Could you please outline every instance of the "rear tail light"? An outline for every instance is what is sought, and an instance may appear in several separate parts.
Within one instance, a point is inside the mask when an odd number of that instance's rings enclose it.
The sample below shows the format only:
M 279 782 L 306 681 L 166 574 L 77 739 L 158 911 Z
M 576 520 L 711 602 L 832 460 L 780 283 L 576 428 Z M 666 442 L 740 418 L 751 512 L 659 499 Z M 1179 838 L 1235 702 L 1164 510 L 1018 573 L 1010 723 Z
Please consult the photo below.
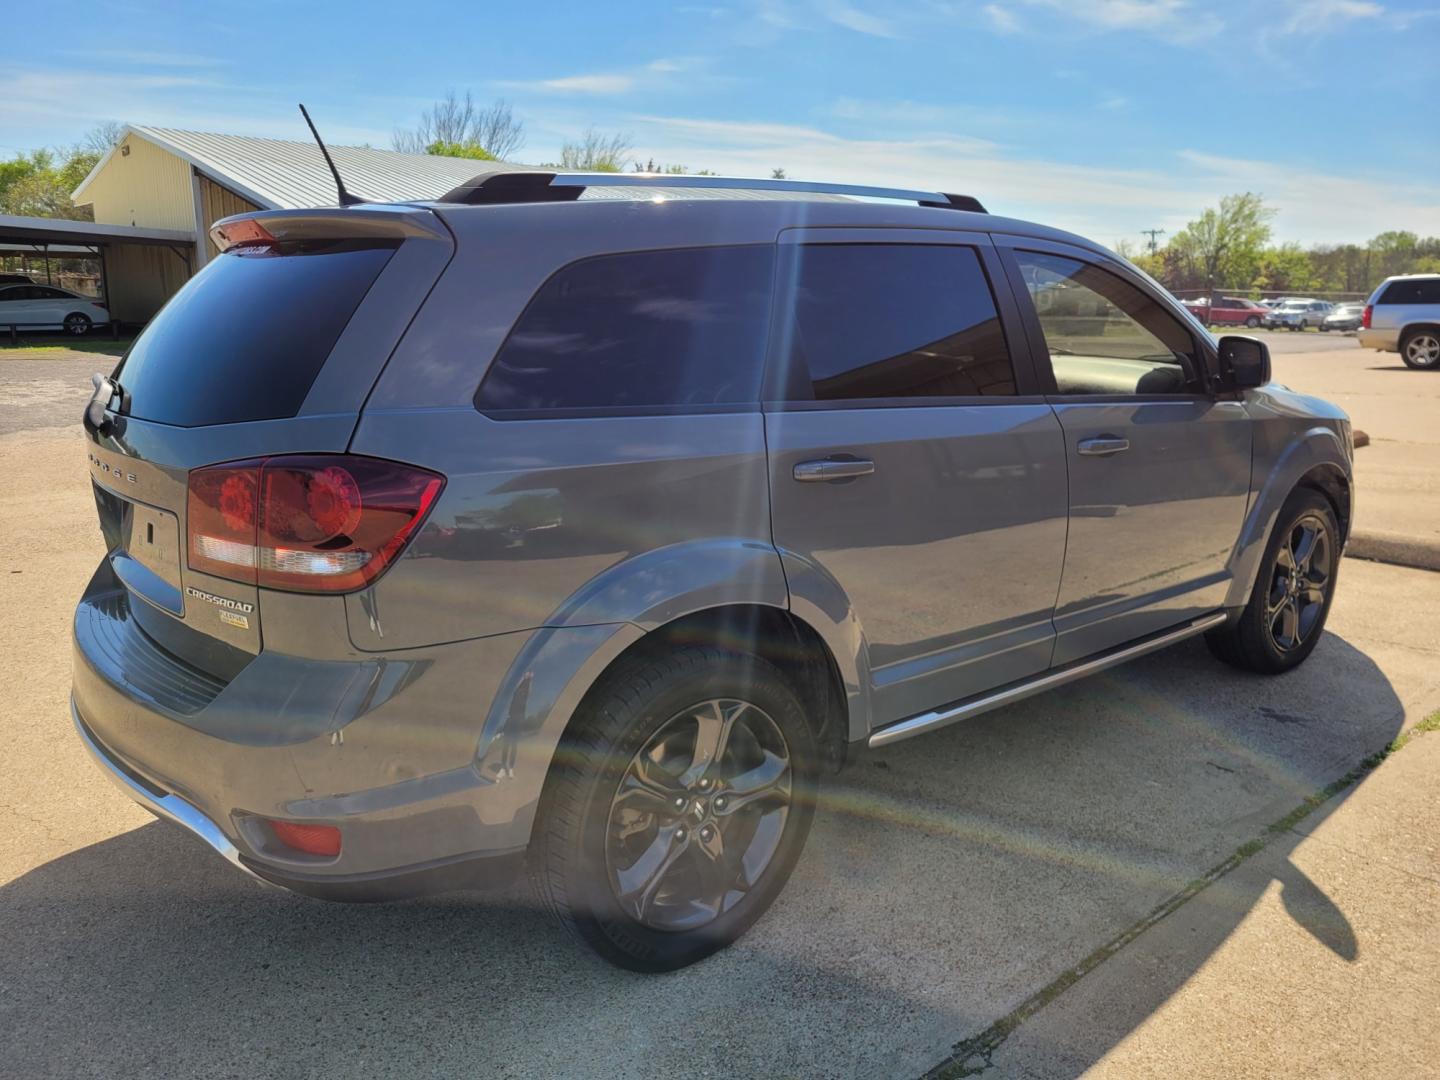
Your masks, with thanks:
M 212 238 L 220 251 L 224 252 L 236 247 L 270 247 L 276 244 L 276 237 L 259 221 L 247 218 L 229 222 L 215 226 L 211 232 Z
M 426 470 L 383 460 L 347 455 L 293 455 L 235 462 L 191 471 L 189 478 L 187 518 L 189 565 L 194 570 L 262 587 L 303 592 L 348 592 L 369 585 L 396 559 L 441 492 L 444 478 Z
M 1367 304 L 1363 309 L 1361 326 L 1366 329 L 1370 329 L 1371 325 L 1373 309 L 1372 305 Z
M 303 853 L 320 856 L 339 856 L 341 849 L 341 836 L 338 827 L 325 825 L 307 824 L 269 820 L 268 824 L 278 840 L 286 846 Z

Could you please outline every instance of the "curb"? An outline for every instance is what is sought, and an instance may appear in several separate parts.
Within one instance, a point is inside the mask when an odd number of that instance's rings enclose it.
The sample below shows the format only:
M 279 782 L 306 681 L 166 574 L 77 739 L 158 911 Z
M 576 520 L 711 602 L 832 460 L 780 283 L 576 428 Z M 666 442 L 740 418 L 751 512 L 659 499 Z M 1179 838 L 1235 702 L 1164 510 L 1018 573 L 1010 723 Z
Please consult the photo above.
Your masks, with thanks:
M 1352 533 L 1344 549 L 1345 556 L 1419 569 L 1440 571 L 1440 539 L 1428 539 L 1390 532 L 1359 530 Z

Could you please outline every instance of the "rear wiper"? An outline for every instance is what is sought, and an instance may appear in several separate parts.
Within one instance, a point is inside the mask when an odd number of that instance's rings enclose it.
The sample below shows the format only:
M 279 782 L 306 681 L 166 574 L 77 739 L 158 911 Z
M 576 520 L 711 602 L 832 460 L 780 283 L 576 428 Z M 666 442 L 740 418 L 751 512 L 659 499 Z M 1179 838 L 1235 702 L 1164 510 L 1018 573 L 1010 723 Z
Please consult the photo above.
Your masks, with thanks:
M 93 392 L 83 414 L 83 422 L 86 429 L 94 433 L 104 434 L 112 423 L 107 411 L 110 402 L 117 395 L 121 396 L 122 408 L 125 397 L 125 393 L 118 381 L 97 371 L 92 377 Z

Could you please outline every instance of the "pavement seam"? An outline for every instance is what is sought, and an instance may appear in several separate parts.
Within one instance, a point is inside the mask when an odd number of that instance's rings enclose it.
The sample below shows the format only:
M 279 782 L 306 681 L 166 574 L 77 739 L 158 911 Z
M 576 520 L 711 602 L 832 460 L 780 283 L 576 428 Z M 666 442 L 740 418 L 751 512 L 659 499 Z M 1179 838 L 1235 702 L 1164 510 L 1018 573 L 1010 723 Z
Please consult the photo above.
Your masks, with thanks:
M 1238 847 L 1231 855 L 1155 907 L 1149 913 L 1065 971 L 979 1034 L 954 1044 L 950 1054 L 922 1075 L 922 1080 L 952 1080 L 979 1075 L 992 1067 L 994 1054 L 1019 1027 L 1112 956 L 1213 884 L 1265 849 L 1279 835 L 1297 832 L 1294 827 L 1331 799 L 1356 784 L 1388 758 L 1421 734 L 1440 731 L 1440 711 L 1435 711 L 1399 735 L 1390 743 L 1364 758 L 1341 777 L 1304 798 L 1293 810 L 1265 827 L 1260 834 Z

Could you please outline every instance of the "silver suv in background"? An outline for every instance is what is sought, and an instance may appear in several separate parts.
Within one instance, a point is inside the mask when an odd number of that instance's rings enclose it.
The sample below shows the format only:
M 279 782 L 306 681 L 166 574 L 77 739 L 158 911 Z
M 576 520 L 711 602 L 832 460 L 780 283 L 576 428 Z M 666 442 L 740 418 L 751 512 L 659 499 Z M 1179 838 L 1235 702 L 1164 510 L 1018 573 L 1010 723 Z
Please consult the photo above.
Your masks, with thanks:
M 1328 302 L 1309 298 L 1291 298 L 1283 301 L 1264 318 L 1264 325 L 1268 328 L 1283 328 L 1293 331 L 1301 331 L 1311 326 L 1322 328 L 1325 319 L 1331 310 L 1331 306 Z
M 1389 352 L 1398 352 L 1407 366 L 1417 369 L 1440 369 L 1440 274 L 1398 275 L 1387 279 L 1371 295 L 1364 309 L 1358 339 L 1362 347 Z
M 94 394 L 86 413 L 88 464 L 107 552 L 75 610 L 72 713 L 80 739 L 116 785 L 254 877 L 321 898 L 377 899 L 500 883 L 522 866 L 561 923 L 616 964 L 651 972 L 686 965 L 735 940 L 779 894 L 806 841 L 820 780 L 852 751 L 922 735 L 1198 634 L 1226 663 L 1269 675 L 1296 669 L 1321 640 L 1352 515 L 1349 421 L 1334 406 L 1270 383 L 1267 347 L 1250 337 L 1212 338 L 1170 295 L 1124 260 L 1077 235 L 989 214 L 968 196 L 762 181 L 505 171 L 482 175 L 436 202 L 245 214 L 213 227 L 220 253 L 156 317 Z

